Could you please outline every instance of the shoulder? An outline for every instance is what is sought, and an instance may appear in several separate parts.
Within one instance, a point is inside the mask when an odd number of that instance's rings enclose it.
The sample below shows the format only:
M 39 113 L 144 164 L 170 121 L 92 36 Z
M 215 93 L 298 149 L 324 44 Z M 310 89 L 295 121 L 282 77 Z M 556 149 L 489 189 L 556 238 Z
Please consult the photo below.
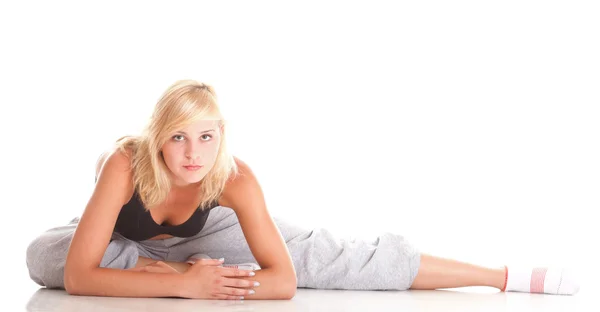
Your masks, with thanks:
M 263 195 L 257 178 L 249 164 L 239 158 L 234 156 L 234 159 L 237 166 L 237 173 L 232 175 L 226 182 L 225 185 L 222 197 L 221 196 L 222 205 L 234 209 L 241 203 L 250 199 L 258 195 Z
M 140 142 L 140 138 L 136 136 L 123 136 L 117 140 L 113 146 L 103 152 L 98 159 L 96 165 L 96 174 L 98 175 L 99 172 L 104 165 L 110 162 L 114 166 L 118 167 L 122 169 L 132 169 L 132 161 L 135 156 L 135 152 L 138 147 Z
M 101 154 L 97 161 L 96 166 L 96 177 L 98 177 L 102 171 L 105 166 L 107 166 L 113 169 L 118 169 L 121 171 L 131 171 L 131 161 L 132 153 L 131 149 L 127 148 L 122 150 L 117 147 L 114 147 L 108 150 L 107 150 Z
M 96 176 L 96 182 L 94 191 L 92 197 L 92 201 L 94 205 L 107 206 L 113 206 L 120 209 L 120 207 L 129 201 L 134 191 L 133 175 L 128 154 L 118 149 L 113 149 L 102 154 L 98 162 Z
M 238 175 L 246 174 L 248 173 L 252 173 L 249 165 L 238 157 L 237 156 L 233 156 L 235 163 L 238 169 Z
M 237 172 L 231 176 L 229 180 L 226 183 L 226 187 L 229 186 L 240 187 L 238 186 L 246 185 L 251 182 L 256 181 L 256 177 L 254 173 L 249 164 L 245 162 L 238 157 L 234 156 L 234 160 L 237 167 Z
M 131 162 L 132 153 L 130 149 L 120 149 L 116 147 L 102 153 L 97 162 L 96 167 L 96 187 L 102 187 L 101 184 L 108 184 L 112 186 L 111 189 L 118 188 L 122 188 L 126 199 L 130 198 L 134 191 L 133 178 L 133 172 Z

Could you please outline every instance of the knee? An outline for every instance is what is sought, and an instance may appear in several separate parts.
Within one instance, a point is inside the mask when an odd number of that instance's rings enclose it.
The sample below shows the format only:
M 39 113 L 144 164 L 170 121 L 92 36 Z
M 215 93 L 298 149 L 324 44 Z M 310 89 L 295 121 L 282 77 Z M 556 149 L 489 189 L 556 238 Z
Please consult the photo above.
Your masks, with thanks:
M 31 241 L 27 247 L 26 252 L 26 264 L 31 278 L 37 283 L 41 285 L 41 281 L 36 277 L 39 276 L 39 269 L 33 265 L 39 263 L 39 248 L 44 244 L 41 244 L 41 237 L 37 237 Z
M 60 287 L 61 285 L 64 266 L 64 260 L 66 257 L 66 253 L 62 252 L 56 248 L 56 238 L 51 235 L 44 233 L 31 241 L 27 247 L 26 252 L 26 263 L 30 278 L 36 283 L 41 286 L 45 286 L 49 288 L 54 287 Z
M 31 268 L 33 263 L 37 261 L 39 250 L 39 248 L 44 245 L 41 243 L 42 237 L 38 236 L 29 243 L 26 249 L 26 263 L 28 268 Z

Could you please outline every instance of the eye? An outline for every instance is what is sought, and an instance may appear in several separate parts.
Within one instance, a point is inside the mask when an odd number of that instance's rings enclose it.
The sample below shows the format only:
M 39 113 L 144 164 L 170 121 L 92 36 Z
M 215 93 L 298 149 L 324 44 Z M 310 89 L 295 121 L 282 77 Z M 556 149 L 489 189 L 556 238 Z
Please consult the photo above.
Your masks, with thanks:
M 172 138 L 176 141 L 182 141 L 184 138 L 184 136 L 180 135 L 174 135 Z
M 211 136 L 213 135 L 205 134 L 200 137 L 203 137 L 208 136 L 209 138 L 209 139 L 213 137 Z

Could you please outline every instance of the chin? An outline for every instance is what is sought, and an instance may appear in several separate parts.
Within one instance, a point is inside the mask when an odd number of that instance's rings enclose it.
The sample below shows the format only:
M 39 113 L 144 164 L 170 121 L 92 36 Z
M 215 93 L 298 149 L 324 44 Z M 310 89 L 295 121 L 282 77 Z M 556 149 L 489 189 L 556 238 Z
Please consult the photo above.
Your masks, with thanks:
M 205 176 L 205 174 L 200 174 L 202 175 L 194 176 L 188 176 L 180 177 L 180 179 L 186 183 L 191 184 L 200 182 Z

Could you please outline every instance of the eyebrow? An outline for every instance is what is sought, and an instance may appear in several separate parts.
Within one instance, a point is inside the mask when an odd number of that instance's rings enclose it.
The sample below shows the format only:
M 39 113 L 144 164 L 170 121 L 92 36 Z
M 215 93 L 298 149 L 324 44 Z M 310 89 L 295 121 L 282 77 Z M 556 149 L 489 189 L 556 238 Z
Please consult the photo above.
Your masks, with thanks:
M 216 130 L 212 129 L 208 129 L 210 130 L 205 130 L 198 133 L 201 134 L 210 132 L 214 132 Z M 183 131 L 178 131 L 175 133 L 180 133 L 188 135 L 187 134 L 187 133 Z

